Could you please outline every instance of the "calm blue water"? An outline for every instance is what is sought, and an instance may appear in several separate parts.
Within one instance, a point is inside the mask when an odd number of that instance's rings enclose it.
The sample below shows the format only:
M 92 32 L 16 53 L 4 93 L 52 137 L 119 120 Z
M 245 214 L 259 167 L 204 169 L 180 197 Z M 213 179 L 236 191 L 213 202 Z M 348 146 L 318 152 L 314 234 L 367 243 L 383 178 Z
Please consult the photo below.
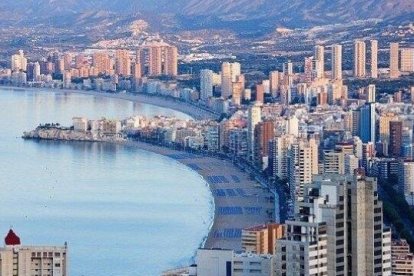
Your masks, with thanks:
M 205 182 L 194 172 L 173 160 L 148 152 L 117 145 L 71 142 L 45 142 L 25 141 L 20 138 L 23 131 L 35 128 L 39 123 L 54 122 L 69 125 L 73 116 L 120 118 L 141 114 L 148 116 L 157 114 L 187 116 L 170 110 L 113 99 L 65 93 L 6 91 L 0 90 L 0 236 L 6 233 L 11 225 L 20 236 L 23 244 L 63 245 L 66 240 L 69 246 L 70 275 L 157 275 L 164 269 L 187 264 L 189 260 L 207 232 L 210 220 L 210 194 Z

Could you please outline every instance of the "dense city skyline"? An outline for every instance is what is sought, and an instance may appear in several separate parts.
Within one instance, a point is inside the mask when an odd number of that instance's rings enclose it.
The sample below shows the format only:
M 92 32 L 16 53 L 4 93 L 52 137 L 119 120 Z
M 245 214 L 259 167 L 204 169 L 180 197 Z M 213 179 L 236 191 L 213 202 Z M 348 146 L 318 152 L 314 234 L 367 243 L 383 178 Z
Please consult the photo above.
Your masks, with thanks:
M 111 158 L 120 158 L 124 150 L 135 157 L 130 168 L 146 162 L 149 167 L 142 171 L 131 169 L 125 173 L 126 162 L 106 169 L 108 175 L 117 175 L 117 179 L 101 190 L 95 186 L 98 178 L 88 173 L 88 164 L 79 170 L 80 181 L 87 179 L 95 200 L 119 193 L 121 199 L 101 200 L 105 214 L 114 224 L 110 229 L 114 246 L 96 248 L 98 252 L 91 260 L 112 260 L 114 270 L 106 273 L 147 273 L 166 276 L 301 275 L 414 275 L 414 39 L 413 4 L 403 0 L 394 3 L 392 12 L 389 1 L 351 1 L 347 9 L 338 6 L 338 1 L 312 6 L 301 0 L 296 0 L 297 10 L 291 2 L 257 1 L 179 1 L 175 3 L 143 1 L 109 2 L 39 1 L 37 6 L 26 5 L 20 16 L 36 14 L 31 31 L 26 30 L 28 22 L 19 19 L 16 12 L 24 3 L 0 3 L 10 14 L 10 23 L 0 22 L 0 28 L 5 36 L 0 41 L 0 97 L 16 99 L 24 112 L 6 112 L 5 127 L 12 128 L 12 114 L 33 128 L 18 130 L 24 143 L 39 148 L 46 143 L 50 160 L 59 165 L 61 156 L 53 151 L 55 146 L 64 145 L 100 147 L 100 165 L 112 162 L 105 154 L 105 144 L 117 147 Z M 71 240 L 62 246 L 39 246 L 23 244 L 17 234 L 23 222 L 9 230 L 0 249 L 0 275 L 32 275 L 65 276 L 79 265 L 94 270 L 81 252 L 80 241 Z M 185 179 L 168 184 L 177 194 L 149 196 L 149 191 L 159 191 L 169 176 L 158 170 L 160 160 L 139 160 L 144 151 L 164 157 L 166 167 L 181 166 L 193 172 L 208 189 L 208 198 L 200 197 L 196 187 L 189 189 L 191 204 L 180 197 Z M 193 225 L 183 217 L 190 205 L 194 212 L 210 204 L 210 219 L 203 218 L 202 227 L 208 231 L 192 252 L 183 252 L 185 236 Z M 54 217 L 48 214 L 62 203 L 54 197 L 54 190 L 62 189 L 57 179 L 46 192 L 50 196 L 38 215 L 52 225 Z M 168 248 L 154 242 L 165 231 L 184 239 Z M 44 30 L 54 32 L 59 41 L 52 41 L 50 34 L 40 33 L 39 24 L 55 15 L 61 16 L 61 26 L 53 21 Z M 125 250 L 133 259 L 126 268 L 121 266 L 121 247 L 120 239 L 135 248 Z M 142 215 L 142 227 L 122 226 L 121 219 L 136 220 L 131 210 Z M 76 37 L 72 32 L 76 25 L 63 27 L 66 20 L 78 20 L 89 10 Z M 133 232 L 148 232 L 145 243 L 127 236 L 126 229 L 118 230 L 118 224 Z M 108 99 L 109 103 L 122 117 L 106 116 L 100 99 Z M 96 211 L 88 218 L 97 231 L 104 218 Z M 77 113 L 76 107 L 89 99 L 95 109 Z M 44 108 L 50 113 L 43 117 L 24 108 Z M 173 210 L 176 216 L 164 218 L 156 211 L 157 205 L 163 214 Z M 52 234 L 64 241 L 68 231 L 59 230 Z M 151 247 L 160 255 L 136 253 Z M 13 30 L 25 30 L 28 39 L 19 39 L 20 32 L 13 34 Z M 7 183 L 16 179 L 8 178 L 2 188 L 8 194 L 11 190 Z M 127 184 L 138 174 L 143 183 Z M 118 100 L 133 104 L 133 110 L 126 109 Z M 72 203 L 69 192 L 64 198 L 69 210 Z M 34 166 L 27 161 L 27 175 L 32 175 Z M 55 102 L 45 103 L 45 96 L 52 95 Z M 144 182 L 150 184 L 150 190 L 140 191 Z M 166 204 L 168 196 L 173 196 L 177 202 Z M 28 224 L 34 218 L 25 214 L 23 219 Z M 297 23 L 293 21 L 294 14 L 303 16 Z M 126 198 L 138 191 L 142 197 Z M 22 202 L 32 202 L 29 198 L 16 197 Z M 87 156 L 87 150 L 71 153 Z M 321 14 L 331 19 L 315 20 Z M 70 95 L 80 95 L 78 101 L 71 99 Z M 65 166 L 50 171 L 58 174 Z M 186 172 L 176 169 L 178 178 Z M 89 25 L 90 18 L 95 18 L 96 24 Z M 17 184 L 16 188 L 24 189 L 26 184 Z M 75 209 L 77 215 L 88 210 Z M 261 24 L 272 26 L 272 32 Z M 70 105 L 70 115 L 64 110 Z

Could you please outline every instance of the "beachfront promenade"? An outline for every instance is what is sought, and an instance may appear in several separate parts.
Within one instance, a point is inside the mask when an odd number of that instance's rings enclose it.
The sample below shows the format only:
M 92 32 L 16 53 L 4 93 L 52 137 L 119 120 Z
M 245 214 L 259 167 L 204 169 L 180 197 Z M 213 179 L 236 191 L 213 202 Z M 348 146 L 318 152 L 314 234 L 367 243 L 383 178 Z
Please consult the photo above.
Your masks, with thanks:
M 141 142 L 131 141 L 128 145 L 172 158 L 194 170 L 203 177 L 208 184 L 213 195 L 215 208 L 215 216 L 214 221 L 204 246 L 206 248 L 223 248 L 228 249 L 241 250 L 241 229 L 269 222 L 274 216 L 274 205 L 271 193 L 262 188 L 255 180 L 251 179 L 249 174 L 242 171 L 227 160 L 222 160 L 212 157 L 202 156 Z

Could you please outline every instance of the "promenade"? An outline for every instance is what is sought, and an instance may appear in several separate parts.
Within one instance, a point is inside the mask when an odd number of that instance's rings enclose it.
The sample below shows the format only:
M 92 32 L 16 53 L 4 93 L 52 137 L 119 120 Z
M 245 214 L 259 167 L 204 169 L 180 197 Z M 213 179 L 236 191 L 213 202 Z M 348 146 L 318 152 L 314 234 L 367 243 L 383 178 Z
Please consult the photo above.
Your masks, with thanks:
M 141 142 L 131 141 L 126 145 L 160 154 L 169 157 L 185 165 L 194 170 L 203 177 L 208 184 L 213 195 L 215 212 L 214 221 L 204 245 L 205 248 L 221 248 L 237 250 L 241 250 L 241 230 L 244 228 L 267 223 L 274 217 L 274 205 L 271 194 L 262 188 L 255 180 L 251 179 L 248 173 L 242 171 L 227 160 L 222 160 L 212 157 L 200 156 L 185 152 Z

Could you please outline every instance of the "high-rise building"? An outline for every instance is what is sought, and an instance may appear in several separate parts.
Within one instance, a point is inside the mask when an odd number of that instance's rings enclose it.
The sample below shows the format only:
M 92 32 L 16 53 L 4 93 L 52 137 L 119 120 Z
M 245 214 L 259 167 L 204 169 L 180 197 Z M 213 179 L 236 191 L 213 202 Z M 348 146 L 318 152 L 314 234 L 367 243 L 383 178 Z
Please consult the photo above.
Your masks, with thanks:
M 389 155 L 393 157 L 399 157 L 401 156 L 402 142 L 402 134 L 403 126 L 402 121 L 390 121 L 389 132 L 390 130 L 389 137 L 390 142 L 389 145 Z
M 383 226 L 382 204 L 378 199 L 376 180 L 362 175 L 350 176 L 340 176 L 332 174 L 314 176 L 314 183 L 305 188 L 304 198 L 296 204 L 294 220 L 286 222 L 286 234 L 284 239 L 277 241 L 275 261 L 276 269 L 288 275 L 391 275 L 391 246 L 390 231 Z M 297 258 L 292 258 L 294 253 Z
M 376 116 L 375 103 L 367 103 L 359 109 L 360 113 L 359 120 L 359 135 L 363 143 L 371 142 L 375 143 L 376 141 Z
M 255 144 L 255 138 L 254 140 L 255 132 L 255 128 L 257 124 L 261 122 L 261 103 L 256 103 L 250 107 L 248 113 L 248 151 L 249 159 L 254 162 Z
M 284 63 L 283 66 L 283 76 L 284 84 L 289 87 L 291 87 L 293 84 L 294 75 L 293 74 L 293 64 L 289 59 L 289 61 Z
M 254 153 L 254 160 L 257 167 L 261 169 L 265 169 L 268 165 L 269 143 L 274 137 L 274 121 L 267 120 L 258 123 L 255 127 L 254 135 L 255 140 Z
M 44 275 L 53 276 L 64 276 L 68 275 L 68 266 L 67 245 L 61 246 L 27 246 L 21 245 L 20 238 L 15 234 L 13 230 L 10 230 L 5 238 L 5 247 L 0 248 L 0 275 L 11 276 L 17 275 L 22 276 Z
M 364 78 L 366 75 L 366 45 L 364 41 L 360 40 L 356 40 L 354 43 L 354 77 L 360 78 Z
M 130 76 L 131 74 L 131 59 L 130 54 L 128 50 L 118 50 L 116 51 L 115 62 L 115 73 L 122 76 Z
M 64 69 L 66 70 L 70 70 L 72 66 L 72 60 L 73 58 L 71 53 L 65 53 L 63 57 L 64 61 Z
M 256 87 L 256 102 L 264 103 L 264 88 L 263 84 L 257 84 Z
M 276 178 L 284 180 L 287 180 L 289 171 L 288 164 L 288 155 L 289 149 L 295 138 L 291 135 L 281 135 L 283 136 L 278 136 L 273 140 L 269 143 L 269 165 L 272 175 Z
M 274 251 L 277 240 L 283 238 L 284 234 L 284 225 L 273 223 L 271 223 L 266 225 L 262 225 L 246 228 L 242 230 L 242 250 L 247 253 L 264 254 L 274 254 Z
M 142 65 L 139 63 L 135 62 L 132 66 L 132 74 L 135 81 L 136 81 L 142 78 Z
M 280 73 L 277 71 L 271 71 L 269 75 L 270 85 L 270 91 L 272 95 L 272 97 L 276 97 L 278 93 L 280 84 L 280 76 L 279 78 Z
M 367 102 L 370 103 L 375 103 L 376 101 L 376 88 L 375 84 L 370 84 L 367 88 Z
M 332 46 L 332 79 L 335 80 L 341 80 L 342 78 L 342 45 L 336 44 Z
M 75 56 L 75 68 L 78 69 L 82 68 L 85 64 L 87 62 L 85 57 L 84 54 L 80 53 Z
M 163 58 L 163 74 L 169 76 L 177 76 L 178 74 L 178 51 L 177 47 L 173 46 L 167 46 L 169 47 L 164 47 Z
M 242 75 L 240 75 L 235 82 L 232 83 L 232 101 L 233 105 L 238 106 L 240 106 L 244 90 L 244 76 Z
M 11 70 L 14 71 L 18 71 L 22 70 L 23 71 L 27 71 L 27 60 L 24 54 L 23 50 L 19 50 L 18 54 L 16 54 L 12 55 L 11 60 Z
M 292 144 L 288 152 L 288 179 L 291 197 L 293 199 L 301 199 L 303 195 L 304 187 L 312 182 L 313 176 L 318 174 L 318 145 L 315 139 L 311 138 L 312 139 L 306 140 L 300 139 Z
M 309 84 L 313 81 L 314 73 L 314 62 L 313 57 L 305 57 L 304 68 L 304 78 L 305 83 Z
M 40 65 L 39 62 L 35 62 L 34 64 L 33 71 L 33 80 L 35 81 L 39 81 L 40 79 L 41 73 L 40 69 Z
M 323 169 L 325 174 L 337 174 L 341 175 L 345 174 L 345 155 L 342 151 L 334 150 L 325 150 L 323 154 Z
M 382 114 L 379 119 L 379 141 L 383 144 L 384 148 L 384 154 L 385 152 L 387 156 L 388 154 L 388 148 L 390 141 L 390 122 L 393 121 L 397 120 L 399 118 L 392 113 L 385 113 L 387 114 Z
M 400 162 L 400 167 L 398 175 L 399 177 L 399 190 L 403 193 L 409 198 L 408 203 L 412 205 L 413 204 L 411 196 L 413 195 L 414 191 L 414 161 L 410 160 L 405 160 Z
M 169 76 L 177 76 L 178 72 L 178 51 L 177 47 L 170 45 L 166 43 L 162 41 L 153 41 L 145 42 L 142 46 L 137 49 L 136 54 L 136 62 L 140 63 L 142 67 L 142 75 L 155 76 L 160 76 L 164 75 Z
M 209 98 L 213 96 L 213 71 L 211 70 L 206 69 L 200 71 L 200 98 L 202 101 L 206 101 Z
M 400 53 L 401 55 L 401 71 L 404 72 L 414 72 L 414 48 L 402 48 Z
M 319 80 L 320 79 L 325 77 L 325 59 L 324 55 L 325 49 L 324 51 L 324 46 L 320 45 L 316 45 L 314 51 L 315 64 L 316 76 Z
M 236 81 L 236 77 L 240 75 L 241 73 L 241 68 L 240 63 L 233 63 L 225 62 L 222 64 L 221 79 L 222 77 L 221 84 L 221 96 L 226 99 L 230 97 L 232 94 L 232 83 Z
M 390 74 L 390 78 L 395 79 L 393 78 L 398 78 L 400 77 L 399 62 L 399 43 L 390 43 L 390 68 L 389 66 Z
M 112 70 L 111 65 L 111 61 L 108 54 L 104 52 L 97 52 L 93 54 L 93 67 L 97 70 L 98 74 L 100 73 L 104 73 L 109 74 L 111 71 Z
M 393 240 L 391 247 L 392 271 L 392 275 L 399 276 L 410 276 L 414 275 L 414 254 L 410 252 L 410 247 L 407 241 L 403 239 L 399 240 Z
M 376 40 L 372 40 L 370 41 L 371 49 L 371 67 L 370 65 L 371 78 L 378 78 L 378 41 Z

